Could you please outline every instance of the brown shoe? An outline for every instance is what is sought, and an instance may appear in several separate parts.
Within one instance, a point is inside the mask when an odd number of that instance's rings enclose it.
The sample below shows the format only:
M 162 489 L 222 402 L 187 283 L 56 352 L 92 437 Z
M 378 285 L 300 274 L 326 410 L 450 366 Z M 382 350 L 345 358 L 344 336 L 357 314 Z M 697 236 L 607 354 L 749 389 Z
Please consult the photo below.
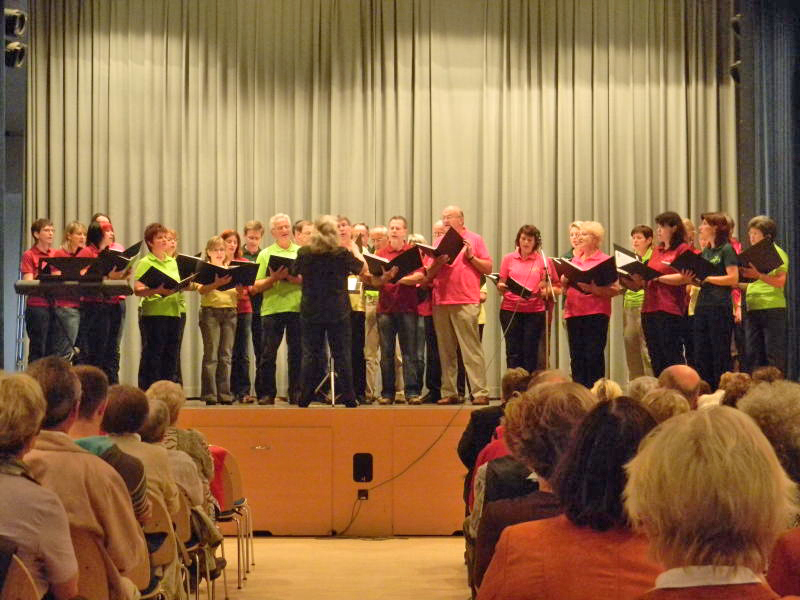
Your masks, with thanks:
M 463 399 L 462 399 L 457 396 L 452 396 L 448 397 L 444 397 L 438 400 L 437 403 L 439 405 L 454 405 L 463 403 Z
M 472 404 L 475 405 L 488 405 L 489 401 L 488 397 L 484 396 L 473 397 Z

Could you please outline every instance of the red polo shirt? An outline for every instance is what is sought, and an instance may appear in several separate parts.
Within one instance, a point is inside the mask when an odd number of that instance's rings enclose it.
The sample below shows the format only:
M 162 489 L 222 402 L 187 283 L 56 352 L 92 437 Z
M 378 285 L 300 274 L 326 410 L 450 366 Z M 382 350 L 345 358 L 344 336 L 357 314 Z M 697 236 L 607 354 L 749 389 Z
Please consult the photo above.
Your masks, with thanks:
M 564 316 L 567 318 L 578 316 L 586 316 L 596 314 L 600 314 L 611 315 L 611 298 L 606 298 L 600 297 L 590 294 L 585 294 L 570 284 L 567 291 Z M 575 255 L 572 260 L 572 263 L 587 270 L 608 259 L 610 257 L 599 250 L 587 258 Z
M 379 302 L 376 310 L 378 314 L 401 313 L 416 313 L 418 304 L 417 287 L 400 284 L 386 283 L 380 289 Z M 390 261 L 412 247 L 409 243 L 405 243 L 399 250 L 394 250 L 390 244 L 375 253 L 378 257 L 384 258 Z
M 542 312 L 546 309 L 544 300 L 538 296 L 539 284 L 546 280 L 544 265 L 544 260 L 540 252 L 535 252 L 523 258 L 517 250 L 504 256 L 501 262 L 500 271 L 500 278 L 504 283 L 510 277 L 520 284 L 534 292 L 529 299 L 522 299 L 517 295 L 509 291 L 504 294 L 501 306 L 501 310 L 514 311 L 524 313 Z M 548 260 L 547 265 L 550 275 L 551 281 L 557 281 L 558 277 L 552 261 Z
M 24 252 L 21 259 L 20 270 L 22 274 L 32 274 L 34 279 L 38 279 L 38 268 L 40 259 L 44 257 L 50 257 L 54 256 L 55 250 L 51 247 L 47 252 L 43 252 L 35 245 Z M 27 306 L 38 307 L 48 307 L 48 302 L 44 297 L 28 295 L 26 302 Z
M 674 286 L 654 280 L 647 282 L 641 313 L 663 312 L 679 316 L 685 315 L 688 299 L 685 285 Z M 673 268 L 663 262 L 673 262 L 681 253 L 691 249 L 686 243 L 680 243 L 673 251 L 660 245 L 654 248 L 651 257 L 648 262 L 648 266 L 662 274 L 673 274 L 678 272 Z
M 439 271 L 434 281 L 433 301 L 434 305 L 480 304 L 480 274 L 466 257 L 466 253 L 462 248 L 452 265 L 444 264 Z M 475 258 L 491 260 L 488 250 L 482 236 L 465 229 L 461 233 L 462 237 L 471 244 Z M 441 244 L 441 237 L 435 245 Z

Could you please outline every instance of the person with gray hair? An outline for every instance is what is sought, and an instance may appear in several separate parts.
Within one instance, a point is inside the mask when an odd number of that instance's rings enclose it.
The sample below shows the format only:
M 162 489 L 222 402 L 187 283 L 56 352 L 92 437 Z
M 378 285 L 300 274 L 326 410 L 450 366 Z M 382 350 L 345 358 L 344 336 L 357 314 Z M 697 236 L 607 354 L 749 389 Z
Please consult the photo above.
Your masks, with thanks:
M 630 381 L 627 386 L 627 395 L 632 398 L 639 401 L 650 391 L 658 387 L 659 383 L 657 378 L 653 376 L 643 375 Z
M 251 287 L 251 294 L 261 294 L 261 313 L 253 318 L 261 318 L 261 330 L 262 344 L 256 376 L 255 389 L 259 405 L 274 405 L 277 394 L 276 377 L 276 363 L 277 353 L 285 333 L 288 353 L 288 376 L 289 382 L 288 399 L 291 404 L 297 403 L 300 391 L 301 345 L 300 313 L 301 295 L 301 281 L 285 267 L 270 268 L 270 259 L 274 256 L 281 259 L 296 260 L 300 246 L 292 240 L 292 223 L 290 217 L 282 212 L 270 217 L 270 231 L 275 241 L 260 252 L 256 261 L 259 265 L 255 285 Z
M 649 391 L 640 401 L 648 410 L 657 422 L 660 423 L 674 416 L 691 411 L 688 400 L 676 390 L 658 387 Z
M 341 401 L 348 407 L 358 407 L 353 387 L 353 376 L 351 363 L 350 304 L 347 286 L 348 274 L 358 275 L 366 270 L 364 263 L 339 244 L 337 221 L 329 214 L 316 219 L 315 226 L 309 245 L 300 249 L 291 271 L 292 276 L 302 276 L 302 298 L 300 308 L 300 315 L 302 331 L 302 385 L 298 406 L 307 407 L 312 400 L 317 383 L 316 374 L 322 372 L 321 363 L 324 357 L 323 350 L 326 337 L 334 363 L 336 378 L 336 389 L 341 395 Z M 387 276 L 392 276 L 397 272 L 389 271 Z

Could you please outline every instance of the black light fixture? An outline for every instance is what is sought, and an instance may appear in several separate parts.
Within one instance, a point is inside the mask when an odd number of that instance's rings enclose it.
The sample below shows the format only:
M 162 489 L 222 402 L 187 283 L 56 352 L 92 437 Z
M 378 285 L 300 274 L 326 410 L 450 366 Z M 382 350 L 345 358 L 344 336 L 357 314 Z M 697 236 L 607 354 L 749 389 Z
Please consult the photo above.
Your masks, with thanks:
M 21 68 L 25 62 L 27 51 L 27 46 L 21 39 L 25 33 L 27 24 L 27 14 L 23 11 L 18 9 L 4 8 L 5 28 L 5 65 L 10 68 Z
M 24 34 L 27 23 L 27 15 L 24 11 L 17 9 L 5 8 L 4 11 L 6 36 L 20 38 Z

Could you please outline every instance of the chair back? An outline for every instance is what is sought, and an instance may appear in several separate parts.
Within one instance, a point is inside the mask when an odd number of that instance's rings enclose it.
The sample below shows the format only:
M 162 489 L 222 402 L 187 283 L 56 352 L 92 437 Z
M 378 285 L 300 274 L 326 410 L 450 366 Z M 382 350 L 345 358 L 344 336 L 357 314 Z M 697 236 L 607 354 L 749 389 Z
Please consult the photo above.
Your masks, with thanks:
M 180 507 L 179 513 L 175 517 L 173 521 L 175 530 L 175 534 L 178 540 L 185 544 L 190 541 L 192 534 L 191 527 L 190 514 L 191 510 L 187 496 L 182 492 L 179 493 Z
M 5 582 L 0 590 L 0 600 L 39 600 L 40 596 L 38 592 L 34 581 L 30 572 L 18 556 L 12 555 L 10 564 L 6 574 Z
M 152 516 L 144 525 L 143 529 L 146 537 L 150 534 L 164 534 L 164 539 L 162 544 L 154 551 L 150 555 L 150 563 L 151 567 L 170 565 L 175 559 L 177 551 L 175 534 L 172 522 L 163 500 L 158 496 L 153 494 L 149 494 L 150 501 L 152 506 Z
M 108 576 L 104 557 L 99 547 L 99 541 L 93 532 L 77 527 L 70 527 L 70 533 L 79 569 L 79 576 L 78 583 L 79 595 L 88 598 L 109 598 L 110 594 Z
M 228 452 L 225 455 L 222 467 L 222 478 L 224 502 L 220 505 L 221 512 L 226 512 L 232 510 L 236 502 L 244 497 L 241 473 L 239 467 L 238 462 L 232 453 Z

